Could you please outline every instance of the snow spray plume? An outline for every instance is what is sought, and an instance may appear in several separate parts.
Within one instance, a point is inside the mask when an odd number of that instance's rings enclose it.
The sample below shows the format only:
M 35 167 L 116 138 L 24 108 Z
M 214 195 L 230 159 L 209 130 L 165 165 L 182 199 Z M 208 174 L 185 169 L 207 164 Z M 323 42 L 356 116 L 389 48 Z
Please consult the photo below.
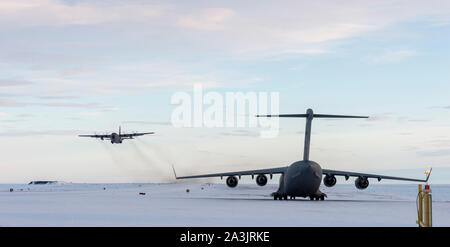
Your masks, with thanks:
M 122 161 L 115 151 L 109 144 L 102 141 L 101 140 L 102 145 L 107 151 L 110 156 L 112 160 L 114 165 L 119 169 L 121 173 L 131 176 L 132 182 L 139 182 L 139 180 L 132 174 L 130 172 L 128 168 L 124 166 Z
M 102 141 L 101 140 L 102 145 L 107 152 L 111 158 L 114 164 L 119 168 L 121 172 L 124 172 L 124 170 L 122 166 L 120 161 L 115 153 L 111 148 L 109 145 Z
M 141 139 L 135 139 L 139 141 L 139 142 L 146 146 L 150 149 L 154 151 L 154 153 L 155 153 L 159 156 L 167 163 L 172 163 L 174 162 L 170 159 L 170 155 L 169 155 L 162 150 L 158 145 L 156 145 L 149 143 L 146 142 Z
M 158 146 L 150 143 L 148 143 L 141 139 L 136 138 L 139 142 L 158 153 L 161 158 L 164 159 L 167 164 L 168 169 L 170 170 L 170 174 L 173 174 L 172 169 L 172 164 L 177 164 L 171 159 L 171 155 L 166 151 L 162 149 Z M 200 182 L 213 183 L 217 181 L 215 178 L 204 178 L 200 179 L 193 179 L 189 181 L 193 181 Z M 196 173 L 194 172 L 201 173 L 205 171 L 198 170 L 198 167 L 197 167 L 191 167 L 188 169 L 190 173 Z M 172 176 L 170 178 L 172 182 L 179 182 L 184 180 L 177 180 Z M 182 171 L 187 169 L 179 168 L 178 167 L 177 171 L 179 170 Z M 199 151 L 192 150 L 192 154 Z
M 157 160 L 152 157 L 147 155 L 135 144 L 136 143 L 130 142 L 131 144 L 131 146 L 138 156 L 146 165 L 149 165 L 152 170 L 152 172 L 156 172 L 157 173 L 159 177 L 161 177 L 165 180 L 166 180 L 170 181 L 171 179 L 165 171 L 158 165 L 156 165 L 162 161 Z
M 136 140 L 149 149 L 153 150 L 153 152 L 162 162 L 167 164 L 166 169 L 167 167 L 167 171 L 171 171 L 168 173 L 172 174 L 172 169 L 171 164 L 175 163 L 171 160 L 171 155 L 167 153 L 169 152 L 163 150 L 162 148 L 157 145 L 156 145 L 149 143 L 146 142 L 141 139 L 136 138 Z M 168 177 L 168 179 L 172 182 L 179 182 L 172 176 Z

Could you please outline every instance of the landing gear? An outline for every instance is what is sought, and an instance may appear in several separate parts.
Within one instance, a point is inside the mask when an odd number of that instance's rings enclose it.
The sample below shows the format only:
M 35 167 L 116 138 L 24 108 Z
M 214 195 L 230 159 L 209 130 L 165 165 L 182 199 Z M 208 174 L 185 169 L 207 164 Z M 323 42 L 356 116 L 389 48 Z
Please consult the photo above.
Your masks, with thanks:
M 285 194 L 273 193 L 274 200 L 288 200 L 288 196 Z
M 272 194 L 274 198 L 274 200 L 279 200 L 277 199 L 281 200 L 282 200 L 282 199 L 281 195 L 276 192 L 275 192 Z
M 309 197 L 311 201 L 316 200 L 318 201 L 319 200 L 323 201 L 324 200 L 326 196 L 325 194 L 322 194 L 318 196 L 317 195 L 313 195 L 309 196 Z

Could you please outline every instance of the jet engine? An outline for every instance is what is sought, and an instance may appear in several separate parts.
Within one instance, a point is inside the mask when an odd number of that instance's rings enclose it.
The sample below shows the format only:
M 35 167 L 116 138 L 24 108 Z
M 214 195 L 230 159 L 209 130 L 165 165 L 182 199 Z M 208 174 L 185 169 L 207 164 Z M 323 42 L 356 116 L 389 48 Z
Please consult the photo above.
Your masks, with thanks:
M 335 176 L 333 175 L 328 175 L 328 174 L 324 177 L 323 181 L 325 186 L 330 187 L 334 186 L 335 185 L 337 181 Z
M 260 186 L 262 186 L 266 185 L 268 180 L 266 175 L 262 174 L 258 175 L 256 178 L 256 183 Z
M 227 186 L 228 186 L 232 188 L 236 187 L 238 184 L 238 179 L 234 176 L 229 176 L 226 181 Z
M 367 178 L 365 177 L 359 177 L 355 180 L 355 184 L 356 188 L 361 189 L 359 190 L 365 189 L 369 186 L 369 182 Z

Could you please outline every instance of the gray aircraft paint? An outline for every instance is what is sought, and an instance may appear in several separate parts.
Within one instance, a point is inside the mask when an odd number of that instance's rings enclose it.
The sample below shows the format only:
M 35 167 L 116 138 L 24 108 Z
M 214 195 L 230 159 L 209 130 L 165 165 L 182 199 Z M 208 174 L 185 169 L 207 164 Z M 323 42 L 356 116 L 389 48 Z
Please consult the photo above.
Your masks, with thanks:
M 149 134 L 154 134 L 154 132 L 138 133 L 126 134 L 122 134 L 121 132 L 121 128 L 119 125 L 119 133 L 116 133 L 114 132 L 108 135 L 96 135 L 98 134 L 92 135 L 79 135 L 79 137 L 85 137 L 98 138 L 102 140 L 107 139 L 109 139 L 112 144 L 121 144 L 123 140 L 128 139 L 133 139 L 134 137 L 141 136 Z

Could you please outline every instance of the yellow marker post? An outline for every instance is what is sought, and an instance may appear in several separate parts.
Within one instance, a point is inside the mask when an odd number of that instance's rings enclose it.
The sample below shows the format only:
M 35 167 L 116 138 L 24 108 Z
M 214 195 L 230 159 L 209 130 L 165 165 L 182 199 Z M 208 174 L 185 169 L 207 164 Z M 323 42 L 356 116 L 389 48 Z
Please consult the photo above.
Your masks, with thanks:
M 417 223 L 419 227 L 432 227 L 432 204 L 431 191 L 430 187 L 427 183 L 424 190 L 422 190 L 422 185 L 418 185 L 418 191 L 419 189 L 418 198 L 418 220 L 415 222 Z
M 418 197 L 418 219 L 417 223 L 419 226 L 419 227 L 423 226 L 421 224 L 423 221 L 423 195 L 422 184 L 419 184 L 418 187 L 418 192 L 419 190 Z
M 432 202 L 430 185 L 427 183 L 425 185 L 424 191 L 421 184 L 418 185 L 418 203 L 417 207 L 418 213 L 418 220 L 415 222 L 417 223 L 419 227 L 432 227 Z M 431 173 L 431 168 L 430 170 L 426 170 L 425 173 L 427 176 L 426 182 L 429 182 L 428 181 L 428 179 Z
M 424 200 L 425 206 L 424 218 L 425 222 L 424 222 L 426 227 L 431 227 L 431 190 L 430 190 L 428 185 L 426 185 L 425 188 L 425 196 Z

